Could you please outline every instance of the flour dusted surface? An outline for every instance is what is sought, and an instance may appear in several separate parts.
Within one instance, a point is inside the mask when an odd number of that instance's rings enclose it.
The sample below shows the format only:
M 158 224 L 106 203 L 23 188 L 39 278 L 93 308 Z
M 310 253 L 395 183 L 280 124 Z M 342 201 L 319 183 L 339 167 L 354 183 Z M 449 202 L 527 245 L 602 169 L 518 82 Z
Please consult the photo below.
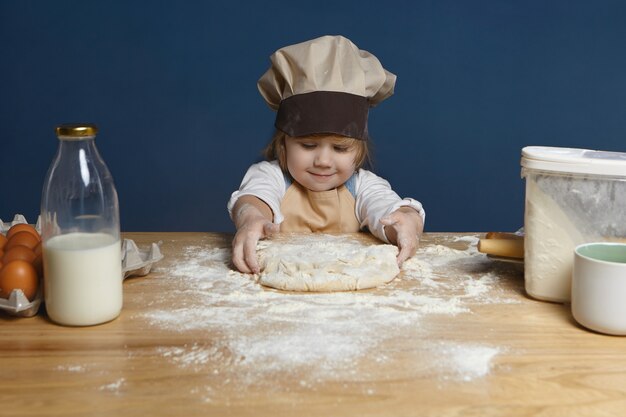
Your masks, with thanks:
M 326 292 L 331 291 L 348 291 L 372 288 L 391 282 L 400 271 L 396 261 L 398 250 L 395 245 L 381 244 L 369 245 L 348 237 L 319 234 L 298 235 L 294 234 L 278 241 L 272 240 L 261 240 L 258 245 L 258 253 L 262 271 L 259 280 L 260 284 L 278 289 L 296 291 Z
M 198 383 L 189 396 L 199 396 L 208 402 L 216 400 L 226 391 L 232 397 L 262 390 L 280 395 L 286 391 L 323 390 L 328 384 L 358 386 L 365 395 L 378 395 L 377 389 L 367 382 L 389 378 L 391 369 L 395 369 L 393 378 L 420 379 L 430 376 L 441 384 L 462 384 L 486 377 L 497 367 L 498 355 L 509 350 L 505 346 L 493 345 L 484 339 L 485 328 L 458 337 L 457 333 L 437 330 L 454 323 L 462 328 L 476 322 L 475 309 L 494 304 L 517 304 L 522 291 L 505 291 L 506 282 L 502 281 L 514 266 L 494 263 L 476 250 L 478 235 L 437 240 L 443 244 L 422 244 L 415 256 L 404 263 L 398 276 L 386 285 L 364 291 L 322 292 L 293 292 L 277 291 L 260 285 L 254 276 L 232 270 L 230 247 L 219 248 L 191 245 L 184 248 L 177 264 L 160 264 L 155 277 L 134 283 L 138 287 L 166 283 L 167 290 L 160 298 L 145 300 L 149 305 L 132 317 L 147 326 L 176 334 L 185 344 L 164 345 L 155 351 L 145 353 L 159 357 L 159 366 L 173 366 L 198 377 Z M 89 363 L 80 365 L 91 370 Z

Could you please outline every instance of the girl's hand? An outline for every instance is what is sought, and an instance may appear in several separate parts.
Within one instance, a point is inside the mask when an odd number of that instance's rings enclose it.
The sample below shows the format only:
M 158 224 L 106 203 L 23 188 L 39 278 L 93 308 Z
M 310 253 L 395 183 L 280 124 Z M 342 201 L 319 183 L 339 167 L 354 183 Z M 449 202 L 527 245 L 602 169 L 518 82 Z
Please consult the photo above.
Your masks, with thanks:
M 234 219 L 237 231 L 233 240 L 232 245 L 233 250 L 232 255 L 233 264 L 240 272 L 247 273 L 259 273 L 260 269 L 256 253 L 256 249 L 257 243 L 260 239 L 268 237 L 278 232 L 280 228 L 279 224 L 274 224 L 265 209 L 270 207 L 257 206 L 256 202 L 245 201 L 247 196 L 241 197 L 241 204 L 237 203 L 234 210 L 235 214 Z M 265 204 L 258 200 L 261 204 Z
M 417 211 L 409 207 L 400 207 L 399 209 L 384 217 L 380 221 L 385 227 L 385 233 L 390 242 L 398 246 L 399 252 L 397 259 L 398 265 L 401 266 L 404 261 L 415 254 L 423 231 L 423 220 Z

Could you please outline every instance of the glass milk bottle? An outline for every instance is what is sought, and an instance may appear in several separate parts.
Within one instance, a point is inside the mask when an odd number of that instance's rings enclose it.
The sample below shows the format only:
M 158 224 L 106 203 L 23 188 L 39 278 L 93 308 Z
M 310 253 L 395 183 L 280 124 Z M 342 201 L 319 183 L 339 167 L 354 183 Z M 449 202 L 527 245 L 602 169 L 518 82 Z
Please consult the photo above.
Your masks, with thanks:
M 56 128 L 59 144 L 57 153 L 48 171 L 43 189 L 41 207 L 41 224 L 43 247 L 44 275 L 44 297 L 46 310 L 50 319 L 59 324 L 73 326 L 85 326 L 99 324 L 115 319 L 120 313 L 122 306 L 122 273 L 118 198 L 112 176 L 95 146 L 96 126 L 91 124 L 66 124 Z

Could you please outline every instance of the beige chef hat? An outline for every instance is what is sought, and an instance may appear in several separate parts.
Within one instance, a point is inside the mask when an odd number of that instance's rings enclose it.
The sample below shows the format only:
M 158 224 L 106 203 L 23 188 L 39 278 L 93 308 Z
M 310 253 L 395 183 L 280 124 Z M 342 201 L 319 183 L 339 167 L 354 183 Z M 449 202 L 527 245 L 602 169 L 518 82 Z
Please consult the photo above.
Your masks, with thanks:
M 340 36 L 325 36 L 279 49 L 270 57 L 271 67 L 259 80 L 257 85 L 261 94 L 272 109 L 277 110 L 276 128 L 294 137 L 320 133 L 330 133 L 360 139 L 368 139 L 367 126 L 368 110 L 380 102 L 393 94 L 396 76 L 384 69 L 378 59 L 367 51 L 361 50 L 347 38 Z

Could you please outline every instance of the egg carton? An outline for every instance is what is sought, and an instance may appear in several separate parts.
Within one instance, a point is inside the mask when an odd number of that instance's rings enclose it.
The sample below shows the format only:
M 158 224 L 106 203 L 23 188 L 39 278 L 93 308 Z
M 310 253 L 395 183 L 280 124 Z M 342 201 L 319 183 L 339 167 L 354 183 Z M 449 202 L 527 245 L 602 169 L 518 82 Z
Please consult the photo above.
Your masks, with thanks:
M 140 249 L 132 239 L 124 239 L 121 246 L 122 256 L 122 265 L 123 279 L 138 276 L 144 276 L 149 274 L 153 265 L 164 257 L 160 250 L 160 246 L 163 242 L 152 243 L 149 248 L 144 250 Z M 0 298 L 0 310 L 14 316 L 23 317 L 31 317 L 37 314 L 43 299 L 43 293 L 41 285 L 35 297 L 31 302 L 27 299 L 21 290 L 13 290 L 8 299 Z M 9 223 L 4 223 L 0 218 L 0 233 L 5 234 L 14 224 L 27 223 L 25 217 L 19 214 L 14 217 L 13 221 Z M 36 229 L 40 231 L 38 218 Z
M 11 222 L 4 222 L 0 218 L 0 233 L 7 235 L 6 234 L 11 227 L 17 224 L 23 224 L 21 223 L 29 224 L 24 216 L 20 214 L 16 214 Z M 40 234 L 40 217 L 38 217 L 35 227 Z
M 151 244 L 148 250 L 141 250 L 132 239 L 124 239 L 122 243 L 122 263 L 123 279 L 136 276 L 145 276 L 149 273 L 153 265 L 164 257 L 160 250 L 161 241 Z

